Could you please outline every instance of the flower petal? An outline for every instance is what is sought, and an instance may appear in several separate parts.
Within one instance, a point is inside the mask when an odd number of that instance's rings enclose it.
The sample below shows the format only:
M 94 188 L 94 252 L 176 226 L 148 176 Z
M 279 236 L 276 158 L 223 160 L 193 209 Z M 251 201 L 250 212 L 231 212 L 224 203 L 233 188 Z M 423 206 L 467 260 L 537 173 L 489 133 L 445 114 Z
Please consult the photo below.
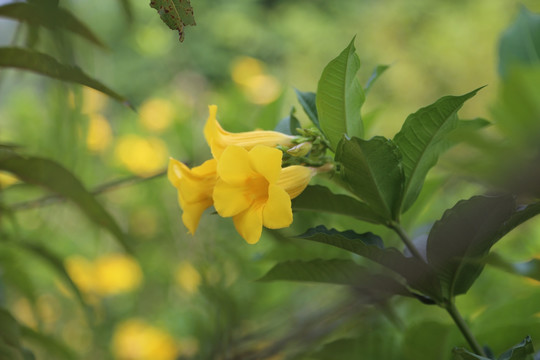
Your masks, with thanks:
M 257 172 L 265 177 L 270 184 L 275 183 L 278 179 L 280 174 L 282 158 L 283 153 L 278 149 L 262 145 L 258 145 L 249 151 L 249 156 L 251 167 Z
M 248 151 L 238 146 L 228 146 L 223 152 L 217 166 L 217 172 L 220 178 L 226 182 L 232 184 L 236 184 L 243 185 L 248 178 L 254 174 L 254 172 L 250 164 L 248 153 Z
M 263 207 L 251 207 L 243 212 L 233 217 L 234 224 L 236 229 L 240 235 L 244 238 L 244 240 L 250 244 L 254 244 L 258 242 L 262 233 L 263 217 Z
M 206 209 L 212 205 L 212 199 L 208 199 L 199 202 L 184 204 L 183 209 L 182 219 L 184 224 L 192 235 L 194 234 L 198 226 L 202 214 Z
M 291 199 L 285 190 L 276 185 L 270 185 L 268 191 L 268 199 L 263 210 L 263 225 L 268 228 L 275 229 L 287 227 L 292 223 L 293 219 L 291 204 Z
M 316 170 L 314 168 L 306 167 L 298 165 L 294 165 L 281 169 L 280 173 L 279 178 L 275 184 L 284 189 L 289 195 L 291 199 L 293 199 L 302 193 L 309 183 L 312 177 L 316 174 Z
M 223 217 L 227 217 L 234 216 L 245 210 L 251 206 L 252 200 L 249 194 L 249 189 L 239 186 L 230 184 L 220 179 L 217 182 L 214 188 L 213 196 L 214 206 L 219 215 Z

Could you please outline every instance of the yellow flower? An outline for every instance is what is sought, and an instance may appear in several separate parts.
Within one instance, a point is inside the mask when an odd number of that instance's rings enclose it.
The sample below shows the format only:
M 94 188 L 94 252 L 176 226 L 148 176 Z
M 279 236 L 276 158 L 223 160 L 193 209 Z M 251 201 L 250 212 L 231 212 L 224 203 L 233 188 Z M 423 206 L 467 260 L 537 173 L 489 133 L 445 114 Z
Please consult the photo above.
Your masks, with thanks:
M 212 192 L 217 179 L 216 169 L 217 163 L 215 159 L 208 160 L 201 165 L 190 170 L 185 164 L 171 158 L 169 162 L 168 173 L 169 181 L 178 189 L 178 198 L 179 204 L 183 211 L 182 219 L 184 224 L 188 229 L 191 234 L 195 233 L 203 211 L 213 205 Z
M 217 109 L 217 105 L 209 105 L 209 116 L 204 129 L 204 136 L 211 149 L 214 158 L 219 159 L 221 155 L 227 146 L 232 145 L 239 146 L 247 150 L 251 149 L 257 145 L 264 145 L 272 147 L 279 145 L 283 145 L 288 146 L 292 145 L 292 141 L 293 137 L 276 131 L 265 131 L 261 130 L 237 133 L 231 133 L 226 131 L 221 127 L 216 118 Z
M 282 154 L 280 150 L 266 146 L 258 145 L 248 151 L 240 146 L 228 146 L 223 152 L 217 166 L 218 179 L 215 185 L 213 194 L 214 206 L 219 215 L 225 217 L 232 217 L 237 230 L 246 241 L 251 244 L 258 242 L 262 232 L 262 226 L 273 229 L 288 227 L 292 222 L 293 218 L 291 206 L 291 197 L 297 196 L 306 186 L 314 172 L 312 169 L 300 166 L 293 166 L 281 169 Z

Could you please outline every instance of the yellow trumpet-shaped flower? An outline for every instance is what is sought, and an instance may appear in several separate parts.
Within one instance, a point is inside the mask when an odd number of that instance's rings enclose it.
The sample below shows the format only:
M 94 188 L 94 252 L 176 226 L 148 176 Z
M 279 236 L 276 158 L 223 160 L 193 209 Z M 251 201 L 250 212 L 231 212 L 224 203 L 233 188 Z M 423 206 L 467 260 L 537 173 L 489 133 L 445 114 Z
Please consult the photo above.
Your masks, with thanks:
M 217 162 L 215 159 L 208 160 L 201 165 L 190 169 L 184 164 L 176 160 L 171 158 L 169 162 L 168 174 L 169 181 L 178 189 L 178 201 L 183 211 L 182 218 L 184 224 L 188 229 L 191 234 L 194 234 L 198 226 L 203 211 L 213 204 L 212 194 L 217 178 L 216 170 Z
M 300 166 L 293 166 L 281 169 L 282 154 L 280 150 L 268 146 L 256 145 L 249 151 L 239 146 L 228 146 L 223 152 L 218 162 L 217 168 L 218 180 L 213 191 L 214 206 L 219 215 L 226 217 L 232 217 L 237 230 L 246 241 L 251 244 L 258 242 L 261 235 L 263 226 L 273 229 L 288 227 L 292 222 L 293 218 L 291 206 L 291 197 L 298 196 L 306 186 L 314 173 L 311 169 Z
M 291 146 L 293 137 L 276 131 L 265 131 L 261 130 L 236 133 L 227 132 L 222 128 L 216 118 L 217 109 L 217 105 L 209 105 L 209 116 L 204 129 L 204 135 L 214 158 L 219 159 L 221 155 L 227 146 L 232 145 L 239 146 L 247 150 L 251 149 L 257 145 L 264 145 L 272 147 L 279 145 Z

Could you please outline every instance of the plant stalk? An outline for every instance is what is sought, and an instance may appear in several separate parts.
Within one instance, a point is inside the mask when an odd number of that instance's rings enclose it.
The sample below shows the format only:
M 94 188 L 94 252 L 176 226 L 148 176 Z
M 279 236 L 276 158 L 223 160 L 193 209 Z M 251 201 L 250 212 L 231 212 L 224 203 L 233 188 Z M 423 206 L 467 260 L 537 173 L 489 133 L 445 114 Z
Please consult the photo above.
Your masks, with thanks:
M 445 307 L 445 308 L 450 315 L 461 332 L 467 341 L 472 350 L 478 355 L 486 357 L 486 355 L 483 349 L 479 344 L 470 330 L 468 326 L 457 309 L 453 301 L 449 301 Z
M 390 222 L 389 227 L 395 231 L 406 246 L 412 255 L 418 259 L 423 262 L 427 262 L 426 261 L 422 255 L 414 245 L 400 224 L 396 222 Z

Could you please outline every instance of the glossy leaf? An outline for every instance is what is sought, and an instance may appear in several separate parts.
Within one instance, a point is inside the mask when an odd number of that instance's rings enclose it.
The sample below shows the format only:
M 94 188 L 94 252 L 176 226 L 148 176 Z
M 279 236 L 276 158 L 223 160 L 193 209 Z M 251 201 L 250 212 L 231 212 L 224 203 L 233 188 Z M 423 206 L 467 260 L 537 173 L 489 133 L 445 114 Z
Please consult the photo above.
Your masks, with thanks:
M 403 177 L 399 151 L 390 140 L 380 136 L 367 140 L 356 138 L 349 139 L 343 138 L 339 144 L 336 153 L 336 160 L 342 164 L 342 174 L 351 191 L 364 201 L 376 212 L 387 220 L 396 220 L 399 216 L 399 208 L 402 195 Z
M 72 201 L 79 206 L 82 211 L 91 221 L 109 231 L 127 251 L 129 249 L 122 231 L 114 219 L 95 198 L 72 173 L 61 165 L 49 159 L 34 157 L 30 157 L 24 158 L 17 155 L 13 155 L 9 157 L 0 159 L 0 170 L 4 170 L 12 173 L 25 182 L 36 185 L 42 186 Z
M 103 48 L 106 48 L 102 41 L 82 22 L 69 11 L 57 6 L 47 6 L 40 3 L 29 3 L 20 2 L 16 3 L 11 3 L 0 7 L 0 17 L 5 17 L 28 23 L 33 26 L 39 25 L 51 29 L 64 29 L 72 32 Z
M 513 215 L 515 208 L 515 202 L 512 196 L 476 196 L 466 200 L 459 201 L 453 208 L 446 211 L 440 220 L 436 221 L 431 230 L 427 242 L 427 258 L 429 263 L 436 271 L 441 282 L 444 296 L 449 299 L 456 295 L 466 293 L 483 269 L 483 263 L 476 261 L 487 254 L 490 249 L 502 236 L 501 228 Z
M 99 91 L 131 107 L 126 98 L 120 95 L 104 85 L 100 82 L 90 77 L 86 74 L 78 67 L 62 64 L 52 57 L 46 54 L 27 49 L 12 47 L 4 47 L 0 49 L 0 67 L 9 67 L 32 71 L 46 76 L 64 81 L 76 83 L 90 87 Z
M 179 41 L 183 43 L 184 37 L 184 27 L 188 25 L 196 25 L 192 7 L 189 0 L 150 0 L 150 6 L 158 11 L 162 21 L 172 30 L 177 30 L 179 34 Z
M 514 22 L 502 33 L 499 43 L 499 62 L 498 69 L 501 77 L 506 77 L 509 73 L 511 68 L 517 65 L 540 64 L 540 15 L 531 12 L 522 5 L 518 16 Z
M 376 81 L 389 67 L 389 65 L 378 65 L 373 71 L 365 86 L 364 90 L 365 94 L 367 94 Z
M 384 218 L 375 213 L 368 205 L 349 196 L 345 195 L 332 193 L 330 189 L 320 185 L 313 185 L 307 187 L 299 196 L 292 200 L 292 206 L 293 210 L 311 211 L 320 212 L 325 212 L 349 216 L 365 221 L 373 223 L 384 223 Z
M 296 237 L 298 238 L 313 241 L 330 245 L 340 248 L 364 257 L 379 264 L 388 268 L 405 279 L 410 286 L 422 292 L 436 301 L 440 298 L 440 290 L 438 282 L 432 271 L 427 264 L 411 257 L 406 257 L 395 248 L 384 248 L 382 241 L 378 236 L 370 232 L 361 234 L 356 233 L 350 230 L 342 232 L 332 229 L 328 230 L 325 226 L 317 226 Z
M 335 150 L 343 135 L 362 137 L 363 133 L 363 127 L 360 112 L 362 106 L 365 98 L 363 90 L 356 76 L 360 66 L 360 61 L 355 52 L 354 41 L 354 37 L 349 45 L 343 50 L 341 54 L 330 62 L 324 69 L 318 84 L 316 99 L 316 105 L 320 127 L 329 141 L 332 149 Z
M 394 141 L 401 151 L 405 180 L 401 213 L 407 211 L 419 195 L 429 169 L 435 165 L 439 157 L 447 148 L 446 144 L 440 141 L 457 127 L 458 121 L 457 112 L 467 100 L 476 94 L 479 88 L 462 96 L 446 96 L 427 106 L 408 116 L 401 129 L 394 137 Z
M 317 128 L 322 131 L 320 127 L 316 105 L 316 94 L 312 92 L 302 92 L 295 88 L 295 92 L 298 100 L 308 117 Z

